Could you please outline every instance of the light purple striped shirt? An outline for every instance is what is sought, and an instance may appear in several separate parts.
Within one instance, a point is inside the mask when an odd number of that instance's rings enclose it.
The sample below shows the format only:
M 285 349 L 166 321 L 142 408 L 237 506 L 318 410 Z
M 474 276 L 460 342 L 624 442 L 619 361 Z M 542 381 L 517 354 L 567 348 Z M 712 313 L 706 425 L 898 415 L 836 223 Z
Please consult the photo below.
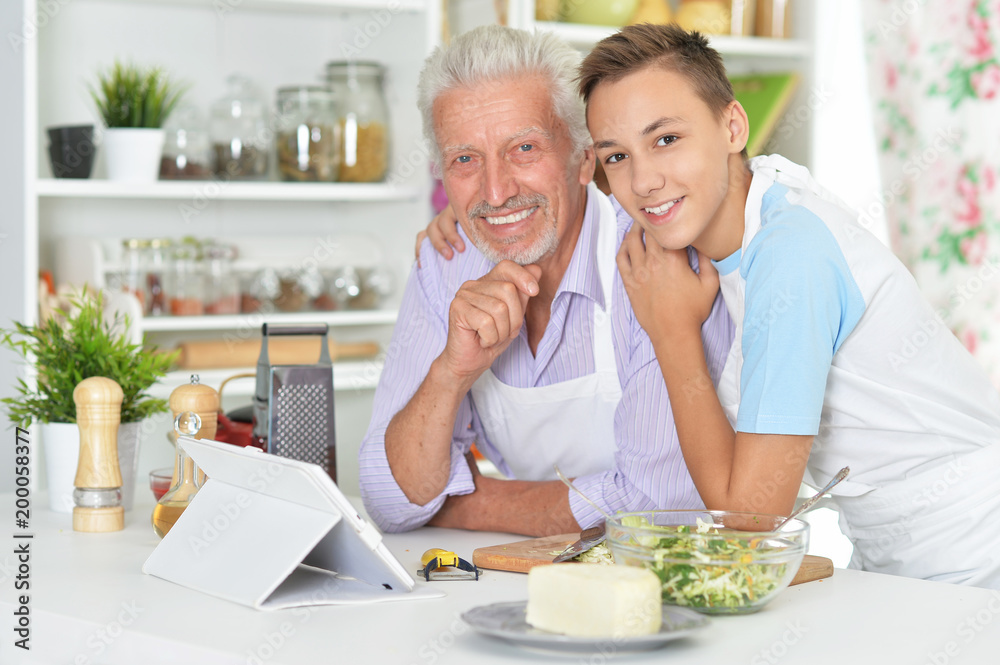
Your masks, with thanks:
M 368 513 L 383 530 L 395 532 L 421 527 L 439 510 L 448 495 L 470 494 L 475 489 L 465 456 L 473 442 L 510 477 L 508 466 L 483 433 L 476 410 L 467 395 L 457 413 L 452 446 L 450 479 L 441 494 L 423 506 L 409 502 L 394 479 L 385 455 L 384 438 L 389 422 L 409 401 L 446 345 L 449 305 L 463 282 L 480 278 L 494 267 L 462 234 L 467 249 L 449 261 L 440 256 L 426 240 L 421 248 L 421 266 L 411 272 L 375 396 L 372 420 L 359 452 L 361 493 Z M 665 385 L 650 339 L 636 320 L 617 270 L 611 310 L 616 366 L 623 394 L 613 419 L 616 441 L 615 468 L 575 479 L 576 486 L 608 511 L 704 507 L 683 461 Z M 605 307 L 595 256 L 599 202 L 590 195 L 578 243 L 552 304 L 550 320 L 534 357 L 531 352 L 524 325 L 519 336 L 494 363 L 491 369 L 501 382 L 516 387 L 542 387 L 594 373 L 593 342 L 593 306 Z M 717 383 L 734 336 L 734 328 L 720 295 L 701 330 L 710 374 Z M 568 494 L 573 517 L 584 527 L 597 523 L 601 515 L 574 493 Z M 617 215 L 618 245 L 633 222 L 612 198 Z

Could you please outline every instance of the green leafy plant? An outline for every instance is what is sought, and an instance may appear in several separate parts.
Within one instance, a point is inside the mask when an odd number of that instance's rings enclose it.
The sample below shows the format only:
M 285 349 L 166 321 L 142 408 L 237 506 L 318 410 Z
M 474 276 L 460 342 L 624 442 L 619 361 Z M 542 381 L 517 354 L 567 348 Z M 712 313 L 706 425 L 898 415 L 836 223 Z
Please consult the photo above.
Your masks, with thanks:
M 144 68 L 116 61 L 109 71 L 98 75 L 98 87 L 90 87 L 90 93 L 106 126 L 110 128 L 160 128 L 183 96 L 184 89 L 173 84 L 160 68 Z
M 18 379 L 17 396 L 2 399 L 12 422 L 27 428 L 31 421 L 43 423 L 76 423 L 76 410 L 72 393 L 77 384 L 84 379 L 94 376 L 108 377 L 118 382 L 124 393 L 120 422 L 136 422 L 156 413 L 167 411 L 168 406 L 166 400 L 150 397 L 145 391 L 159 378 L 163 377 L 177 358 L 177 352 L 166 354 L 131 343 L 119 331 L 127 327 L 127 318 L 117 315 L 113 321 L 104 321 L 102 298 L 82 295 L 71 299 L 71 307 L 36 325 L 30 326 L 15 322 L 13 330 L 0 330 L 0 345 L 12 349 L 37 367 L 37 387 L 34 391 L 24 379 Z

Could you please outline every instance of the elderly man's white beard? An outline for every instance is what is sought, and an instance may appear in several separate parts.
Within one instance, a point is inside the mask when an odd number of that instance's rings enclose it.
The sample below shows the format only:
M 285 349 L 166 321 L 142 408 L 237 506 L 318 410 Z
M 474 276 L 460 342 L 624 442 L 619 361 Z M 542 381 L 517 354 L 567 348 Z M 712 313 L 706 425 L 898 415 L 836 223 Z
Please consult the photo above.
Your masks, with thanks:
M 539 260 L 555 251 L 558 245 L 558 236 L 554 226 L 546 226 L 538 240 L 529 247 L 520 249 L 512 248 L 508 249 L 498 248 L 485 241 L 482 237 L 477 226 L 471 225 L 470 239 L 483 255 L 494 264 L 499 263 L 504 260 L 509 260 L 522 266 L 535 263 Z M 519 238 L 511 239 L 512 244 L 520 240 Z
M 487 259 L 496 264 L 507 259 L 523 266 L 534 263 L 546 256 L 555 252 L 559 240 L 555 220 L 548 218 L 547 198 L 539 195 L 524 197 L 514 197 L 498 209 L 481 202 L 469 210 L 470 230 L 469 235 L 472 242 Z M 509 210 L 532 205 L 538 206 L 537 212 L 545 216 L 542 232 L 536 241 L 528 247 L 519 249 L 514 247 L 505 248 L 496 246 L 481 233 L 477 220 L 482 217 L 509 214 Z M 496 240 L 494 241 L 514 246 L 523 240 L 523 236 Z

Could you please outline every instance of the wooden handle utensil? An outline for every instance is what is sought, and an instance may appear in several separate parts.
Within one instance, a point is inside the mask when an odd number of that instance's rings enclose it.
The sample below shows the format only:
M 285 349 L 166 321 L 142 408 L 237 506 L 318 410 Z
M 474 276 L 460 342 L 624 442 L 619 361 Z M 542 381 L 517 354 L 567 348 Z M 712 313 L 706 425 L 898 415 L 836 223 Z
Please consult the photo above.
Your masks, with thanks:
M 260 355 L 261 343 L 260 339 L 238 341 L 212 340 L 183 342 L 179 345 L 180 355 L 178 362 L 182 369 L 229 368 L 250 367 L 255 366 Z M 269 355 L 272 364 L 286 365 L 314 363 L 319 356 L 320 348 L 320 337 L 284 338 L 269 339 Z M 330 340 L 329 349 L 331 360 L 374 357 L 379 351 L 379 346 L 376 342 L 340 343 Z

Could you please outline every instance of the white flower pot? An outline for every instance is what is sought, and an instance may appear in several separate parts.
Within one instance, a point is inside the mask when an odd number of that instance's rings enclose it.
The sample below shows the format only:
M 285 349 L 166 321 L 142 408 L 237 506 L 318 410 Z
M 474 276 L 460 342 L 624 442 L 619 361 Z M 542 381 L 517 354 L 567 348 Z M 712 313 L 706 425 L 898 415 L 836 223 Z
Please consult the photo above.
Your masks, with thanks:
M 80 442 L 79 429 L 76 424 L 58 423 L 40 424 L 40 431 L 45 459 L 45 464 L 50 510 L 61 513 L 72 513 L 74 505 L 73 494 L 79 458 Z M 142 422 L 123 423 L 119 427 L 117 445 L 120 471 L 122 478 L 122 505 L 127 512 L 133 508 L 138 460 L 138 450 L 141 440 Z
M 71 513 L 74 505 L 73 499 L 74 481 L 79 459 L 80 439 L 78 426 L 74 423 L 42 423 L 39 427 L 45 460 L 45 476 L 47 480 L 49 507 L 53 512 L 64 513 Z
M 165 140 L 165 132 L 161 129 L 137 128 L 108 128 L 104 130 L 103 148 L 107 165 L 107 178 L 114 181 L 143 183 L 155 182 L 158 178 L 163 147 Z
M 118 450 L 120 471 L 122 478 L 122 505 L 127 512 L 133 508 L 135 492 L 135 484 L 138 466 L 139 446 L 142 437 L 143 421 L 120 424 L 118 435 Z

